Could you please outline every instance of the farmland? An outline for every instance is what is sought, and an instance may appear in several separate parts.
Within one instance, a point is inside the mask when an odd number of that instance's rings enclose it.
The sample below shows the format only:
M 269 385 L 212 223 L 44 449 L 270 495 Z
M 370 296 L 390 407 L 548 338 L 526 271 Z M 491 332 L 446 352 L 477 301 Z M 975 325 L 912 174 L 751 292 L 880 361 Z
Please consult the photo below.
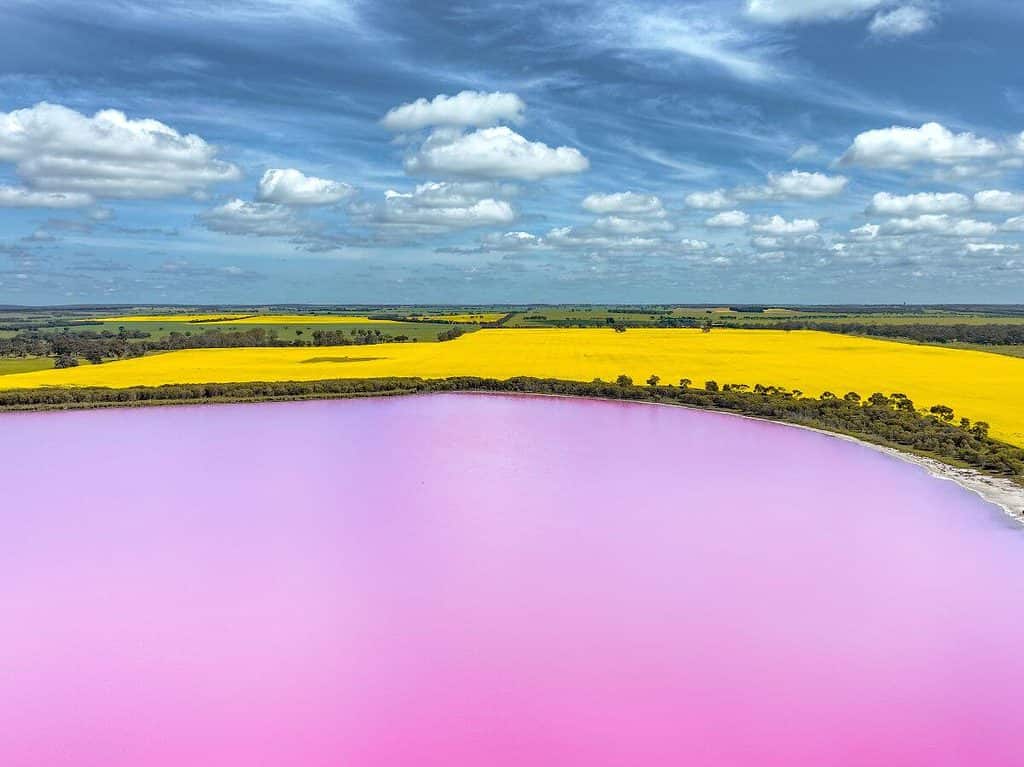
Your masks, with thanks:
M 446 343 L 384 344 L 353 347 L 194 349 L 86 367 L 15 374 L 0 378 L 0 386 L 7 389 L 52 386 L 152 386 L 171 383 L 266 381 L 306 381 L 336 378 L 484 376 L 503 379 L 523 375 L 585 381 L 600 378 L 612 380 L 622 373 L 640 382 L 655 373 L 665 383 L 676 383 L 684 376 L 700 387 L 707 381 L 785 386 L 815 396 L 827 390 L 840 395 L 853 390 L 865 397 L 873 392 L 904 393 L 920 407 L 942 404 L 955 408 L 957 415 L 992 423 L 992 436 L 1024 446 L 1024 360 L 993 354 L 806 331 L 737 330 L 633 329 L 619 334 L 610 329 L 485 329 Z

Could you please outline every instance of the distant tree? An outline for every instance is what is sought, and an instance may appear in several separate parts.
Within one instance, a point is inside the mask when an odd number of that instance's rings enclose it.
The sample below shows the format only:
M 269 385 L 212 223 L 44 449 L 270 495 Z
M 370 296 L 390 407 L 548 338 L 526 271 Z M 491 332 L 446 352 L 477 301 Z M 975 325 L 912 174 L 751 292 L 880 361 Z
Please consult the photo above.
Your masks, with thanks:
M 709 317 L 702 321 L 700 326 L 703 333 L 710 333 L 712 329 L 713 325 L 713 320 Z
M 970 428 L 971 433 L 980 439 L 986 439 L 988 436 L 990 427 L 988 423 L 983 421 L 976 421 Z
M 705 389 L 708 391 L 715 392 L 719 391 L 719 387 L 716 381 L 712 380 L 705 381 Z
M 952 408 L 941 404 L 937 404 L 932 406 L 929 410 L 929 412 L 939 417 L 944 421 L 951 422 L 954 418 L 954 412 Z
M 856 404 L 861 402 L 861 397 L 857 392 L 850 391 L 845 394 L 843 398 L 845 401 Z
M 633 386 L 633 379 L 627 375 L 623 374 L 617 377 L 616 383 L 621 386 Z
M 820 396 L 820 400 L 832 400 L 836 399 L 836 395 L 829 391 L 824 391 Z
M 78 359 L 72 355 L 68 354 L 60 354 L 55 358 L 54 367 L 57 368 L 66 368 L 78 366 Z
M 438 341 L 443 342 L 453 340 L 463 335 L 465 331 L 461 328 L 457 326 L 454 326 L 437 334 Z M 364 337 L 369 337 L 369 334 L 365 334 Z
M 647 379 L 646 383 L 650 386 L 657 386 L 660 381 L 660 377 L 655 374 L 653 374 Z
M 612 325 L 616 333 L 623 333 L 627 331 L 627 327 L 623 322 L 619 322 Z
M 688 378 L 681 378 L 679 382 L 679 386 L 684 389 L 688 388 L 692 384 L 692 380 Z

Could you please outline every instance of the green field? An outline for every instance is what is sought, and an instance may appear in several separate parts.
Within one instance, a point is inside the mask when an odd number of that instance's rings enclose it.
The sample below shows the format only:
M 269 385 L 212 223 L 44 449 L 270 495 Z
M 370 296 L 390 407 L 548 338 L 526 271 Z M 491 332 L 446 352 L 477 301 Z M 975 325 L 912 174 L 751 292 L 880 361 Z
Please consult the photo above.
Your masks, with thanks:
M 29 372 L 51 369 L 54 367 L 54 359 L 47 357 L 0 357 L 0 375 Z

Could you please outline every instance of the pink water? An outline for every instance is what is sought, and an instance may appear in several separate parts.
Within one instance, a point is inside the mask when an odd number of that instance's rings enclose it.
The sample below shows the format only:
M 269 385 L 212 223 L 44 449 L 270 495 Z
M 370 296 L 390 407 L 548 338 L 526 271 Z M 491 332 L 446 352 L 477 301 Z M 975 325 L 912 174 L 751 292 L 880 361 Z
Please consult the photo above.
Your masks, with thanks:
M 905 463 L 853 444 L 803 431 L 713 414 L 622 403 L 464 395 L 411 398 L 0 416 L 0 764 L 4 767 L 392 767 L 654 767 L 1008 766 L 1024 764 L 1024 533 L 977 497 Z

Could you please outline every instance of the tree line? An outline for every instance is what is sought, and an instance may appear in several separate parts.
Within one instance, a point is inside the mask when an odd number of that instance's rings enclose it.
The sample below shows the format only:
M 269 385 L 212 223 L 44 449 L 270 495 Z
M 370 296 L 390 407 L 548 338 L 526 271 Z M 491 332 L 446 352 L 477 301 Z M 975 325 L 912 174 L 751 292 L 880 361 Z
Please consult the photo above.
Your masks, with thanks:
M 34 331 L 26 331 L 0 340 L 0 357 L 50 356 L 55 358 L 57 368 L 77 365 L 80 358 L 97 365 L 106 360 L 138 357 L 152 351 L 168 351 L 203 348 L 277 347 L 288 346 L 340 346 L 406 342 L 412 340 L 406 335 L 386 334 L 375 328 L 357 328 L 347 333 L 343 330 L 314 330 L 307 338 L 302 330 L 296 330 L 294 338 L 281 338 L 276 331 L 261 327 L 233 330 L 211 328 L 196 332 L 184 332 L 174 331 L 162 337 L 153 338 L 150 333 L 122 328 L 115 332 L 109 330 L 53 333 Z
M 973 324 L 965 323 L 950 324 L 917 322 L 904 324 L 893 324 L 846 322 L 819 322 L 804 320 L 788 320 L 765 324 L 722 323 L 724 327 L 753 328 L 776 330 L 814 330 L 864 336 L 905 339 L 928 343 L 941 343 L 958 342 L 985 345 L 1024 345 L 1024 324 L 998 323 Z
M 926 455 L 953 465 L 963 465 L 1024 483 L 1024 449 L 991 438 L 988 423 L 956 418 L 952 408 L 939 404 L 920 409 L 903 393 L 874 393 L 865 397 L 855 392 L 807 397 L 801 392 L 771 385 L 722 384 L 708 380 L 702 388 L 694 388 L 688 378 L 667 386 L 656 374 L 647 379 L 647 385 L 638 385 L 624 374 L 612 383 L 598 379 L 589 382 L 523 377 L 502 380 L 476 377 L 455 377 L 443 379 L 400 378 L 338 379 L 302 382 L 269 382 L 173 385 L 111 389 L 101 387 L 28 389 L 0 391 L 0 410 L 52 409 L 201 402 L 236 402 L 393 395 L 432 392 L 480 391 L 559 395 L 666 403 L 728 412 L 802 425 L 853 436 L 873 443 Z

